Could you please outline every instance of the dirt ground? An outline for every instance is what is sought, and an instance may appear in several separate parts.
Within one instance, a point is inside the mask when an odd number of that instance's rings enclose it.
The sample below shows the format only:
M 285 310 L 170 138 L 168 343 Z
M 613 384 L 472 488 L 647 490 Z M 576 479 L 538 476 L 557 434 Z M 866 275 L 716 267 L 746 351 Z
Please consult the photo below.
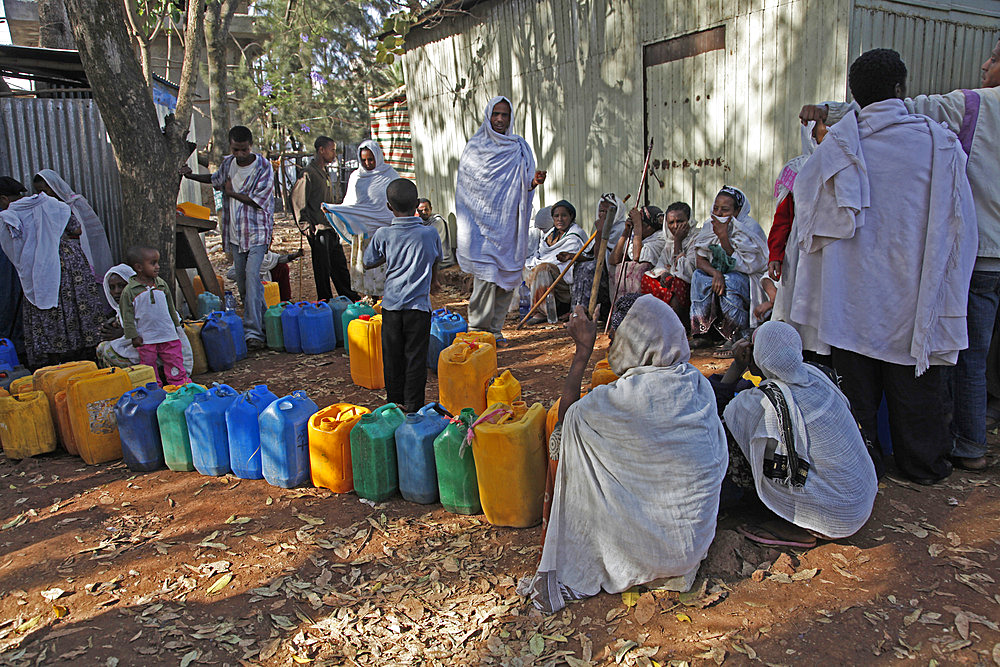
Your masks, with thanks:
M 20 461 L 0 460 L 0 664 L 205 665 L 467 665 L 746 664 L 882 664 L 908 658 L 922 664 L 1000 665 L 1000 479 L 995 466 L 982 474 L 960 472 L 932 489 L 889 478 L 882 481 L 873 517 L 859 534 L 805 551 L 762 549 L 741 538 L 734 528 L 758 515 L 753 504 L 722 514 L 716 540 L 691 594 L 638 591 L 594 597 L 542 618 L 514 592 L 517 579 L 532 572 L 540 551 L 540 529 L 492 528 L 482 516 L 462 516 L 396 499 L 377 505 L 316 488 L 279 489 L 262 481 L 166 471 L 133 474 L 122 463 L 88 466 L 63 452 Z M 224 382 L 241 391 L 264 381 L 278 396 L 300 388 L 321 406 L 340 401 L 374 407 L 384 403 L 384 394 L 352 385 L 344 350 L 314 357 L 262 351 L 226 372 L 196 377 L 200 383 Z M 558 326 L 511 332 L 498 361 L 522 382 L 525 401 L 554 402 L 571 355 L 565 332 Z M 436 303 L 465 313 L 460 274 L 453 271 Z M 283 224 L 275 244 L 285 252 L 299 247 L 294 229 Z M 298 266 L 304 270 L 305 299 L 313 283 L 307 257 L 293 268 L 292 287 L 298 299 Z M 701 357 L 695 361 L 707 373 L 722 365 Z M 427 387 L 428 401 L 438 394 L 433 372 Z

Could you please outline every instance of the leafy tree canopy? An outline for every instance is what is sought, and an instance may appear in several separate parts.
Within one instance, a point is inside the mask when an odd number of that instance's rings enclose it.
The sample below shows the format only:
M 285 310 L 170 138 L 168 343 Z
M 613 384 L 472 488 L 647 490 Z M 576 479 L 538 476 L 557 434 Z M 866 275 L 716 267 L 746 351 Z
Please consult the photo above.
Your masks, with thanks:
M 378 39 L 385 18 L 399 8 L 393 0 L 261 0 L 253 4 L 257 20 L 257 34 L 267 35 L 260 44 L 247 50 L 235 77 L 236 94 L 241 98 L 241 116 L 252 124 L 261 147 L 283 148 L 286 140 L 292 136 L 310 150 L 313 137 L 324 134 L 340 142 L 358 142 L 366 135 L 368 126 L 367 98 L 385 93 L 402 84 L 402 71 L 399 63 L 376 62 Z

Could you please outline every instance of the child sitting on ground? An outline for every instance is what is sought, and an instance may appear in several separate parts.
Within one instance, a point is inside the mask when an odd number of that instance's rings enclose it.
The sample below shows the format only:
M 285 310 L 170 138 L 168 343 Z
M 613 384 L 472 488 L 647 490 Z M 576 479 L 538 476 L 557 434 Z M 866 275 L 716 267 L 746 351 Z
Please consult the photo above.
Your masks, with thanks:
M 159 251 L 150 247 L 132 247 L 126 254 L 126 262 L 136 271 L 136 275 L 130 278 L 123 291 L 119 303 L 125 338 L 131 339 L 133 346 L 138 354 L 140 362 L 153 368 L 160 386 L 164 385 L 157 367 L 158 360 L 162 363 L 163 375 L 169 384 L 179 385 L 191 382 L 183 365 L 182 348 L 177 328 L 181 324 L 173 302 L 172 295 L 165 281 L 159 277 Z
M 767 298 L 755 307 L 754 312 L 754 316 L 761 322 L 769 320 L 774 306 L 777 289 L 777 281 L 773 279 L 769 274 L 762 278 L 760 283 L 766 297 Z
M 390 226 L 377 228 L 363 256 L 365 271 L 386 264 L 385 288 L 382 303 L 382 349 L 384 376 L 388 402 L 395 403 L 408 412 L 417 412 L 424 404 L 431 317 L 430 294 L 438 289 L 437 272 L 442 256 L 440 237 L 434 228 L 423 224 L 422 219 L 416 216 L 417 188 L 411 181 L 399 178 L 391 182 L 386 189 L 387 206 L 395 216 Z

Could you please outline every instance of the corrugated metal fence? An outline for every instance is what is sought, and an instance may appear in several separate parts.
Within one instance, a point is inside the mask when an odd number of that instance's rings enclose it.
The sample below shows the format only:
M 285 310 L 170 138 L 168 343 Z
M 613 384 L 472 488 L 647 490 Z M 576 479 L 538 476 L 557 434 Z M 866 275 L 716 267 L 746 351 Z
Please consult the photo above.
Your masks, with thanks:
M 0 103 L 0 174 L 14 177 L 30 189 L 32 176 L 44 168 L 51 168 L 62 176 L 74 190 L 87 198 L 104 224 L 114 257 L 122 257 L 121 239 L 122 213 L 119 173 L 111 145 L 96 103 L 89 99 L 71 99 L 1 98 Z

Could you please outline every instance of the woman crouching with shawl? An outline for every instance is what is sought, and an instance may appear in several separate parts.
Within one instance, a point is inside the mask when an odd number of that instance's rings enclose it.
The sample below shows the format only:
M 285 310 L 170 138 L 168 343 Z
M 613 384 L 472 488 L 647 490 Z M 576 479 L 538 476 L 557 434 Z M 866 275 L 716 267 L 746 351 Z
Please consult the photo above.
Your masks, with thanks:
M 871 514 L 878 486 L 875 468 L 845 395 L 821 368 L 803 362 L 801 337 L 790 324 L 768 321 L 755 331 L 752 344 L 740 341 L 735 348 L 735 360 L 725 376 L 713 382 L 726 426 L 739 450 L 732 452 L 732 476 L 737 485 L 753 487 L 762 503 L 777 516 L 756 526 L 739 528 L 740 532 L 753 541 L 767 545 L 806 548 L 815 546 L 817 538 L 838 539 L 854 535 L 866 522 Z M 748 388 L 732 397 L 737 382 L 749 365 L 751 372 L 766 379 L 758 388 Z M 765 394 L 778 391 L 777 402 Z
M 688 591 L 714 537 L 720 490 L 728 460 L 725 436 L 709 381 L 687 361 L 690 355 L 684 327 L 670 307 L 652 295 L 639 296 L 614 335 L 607 359 L 620 378 L 580 398 L 580 384 L 596 340 L 596 325 L 578 305 L 567 327 L 577 347 L 561 397 L 560 423 L 550 442 L 559 447 L 553 504 L 537 574 L 523 579 L 517 589 L 545 613 L 557 612 L 566 602 L 592 596 L 603 590 L 613 594 L 650 581 L 669 590 Z
M 766 272 L 768 255 L 767 240 L 760 226 L 750 215 L 750 205 L 742 191 L 725 185 L 716 196 L 710 220 L 704 224 L 694 242 L 697 267 L 693 274 L 690 291 L 691 311 L 691 333 L 699 337 L 696 347 L 711 343 L 704 335 L 714 327 L 726 342 L 715 356 L 721 358 L 732 358 L 732 345 L 749 329 L 758 323 L 753 311 L 765 300 L 761 280 Z

